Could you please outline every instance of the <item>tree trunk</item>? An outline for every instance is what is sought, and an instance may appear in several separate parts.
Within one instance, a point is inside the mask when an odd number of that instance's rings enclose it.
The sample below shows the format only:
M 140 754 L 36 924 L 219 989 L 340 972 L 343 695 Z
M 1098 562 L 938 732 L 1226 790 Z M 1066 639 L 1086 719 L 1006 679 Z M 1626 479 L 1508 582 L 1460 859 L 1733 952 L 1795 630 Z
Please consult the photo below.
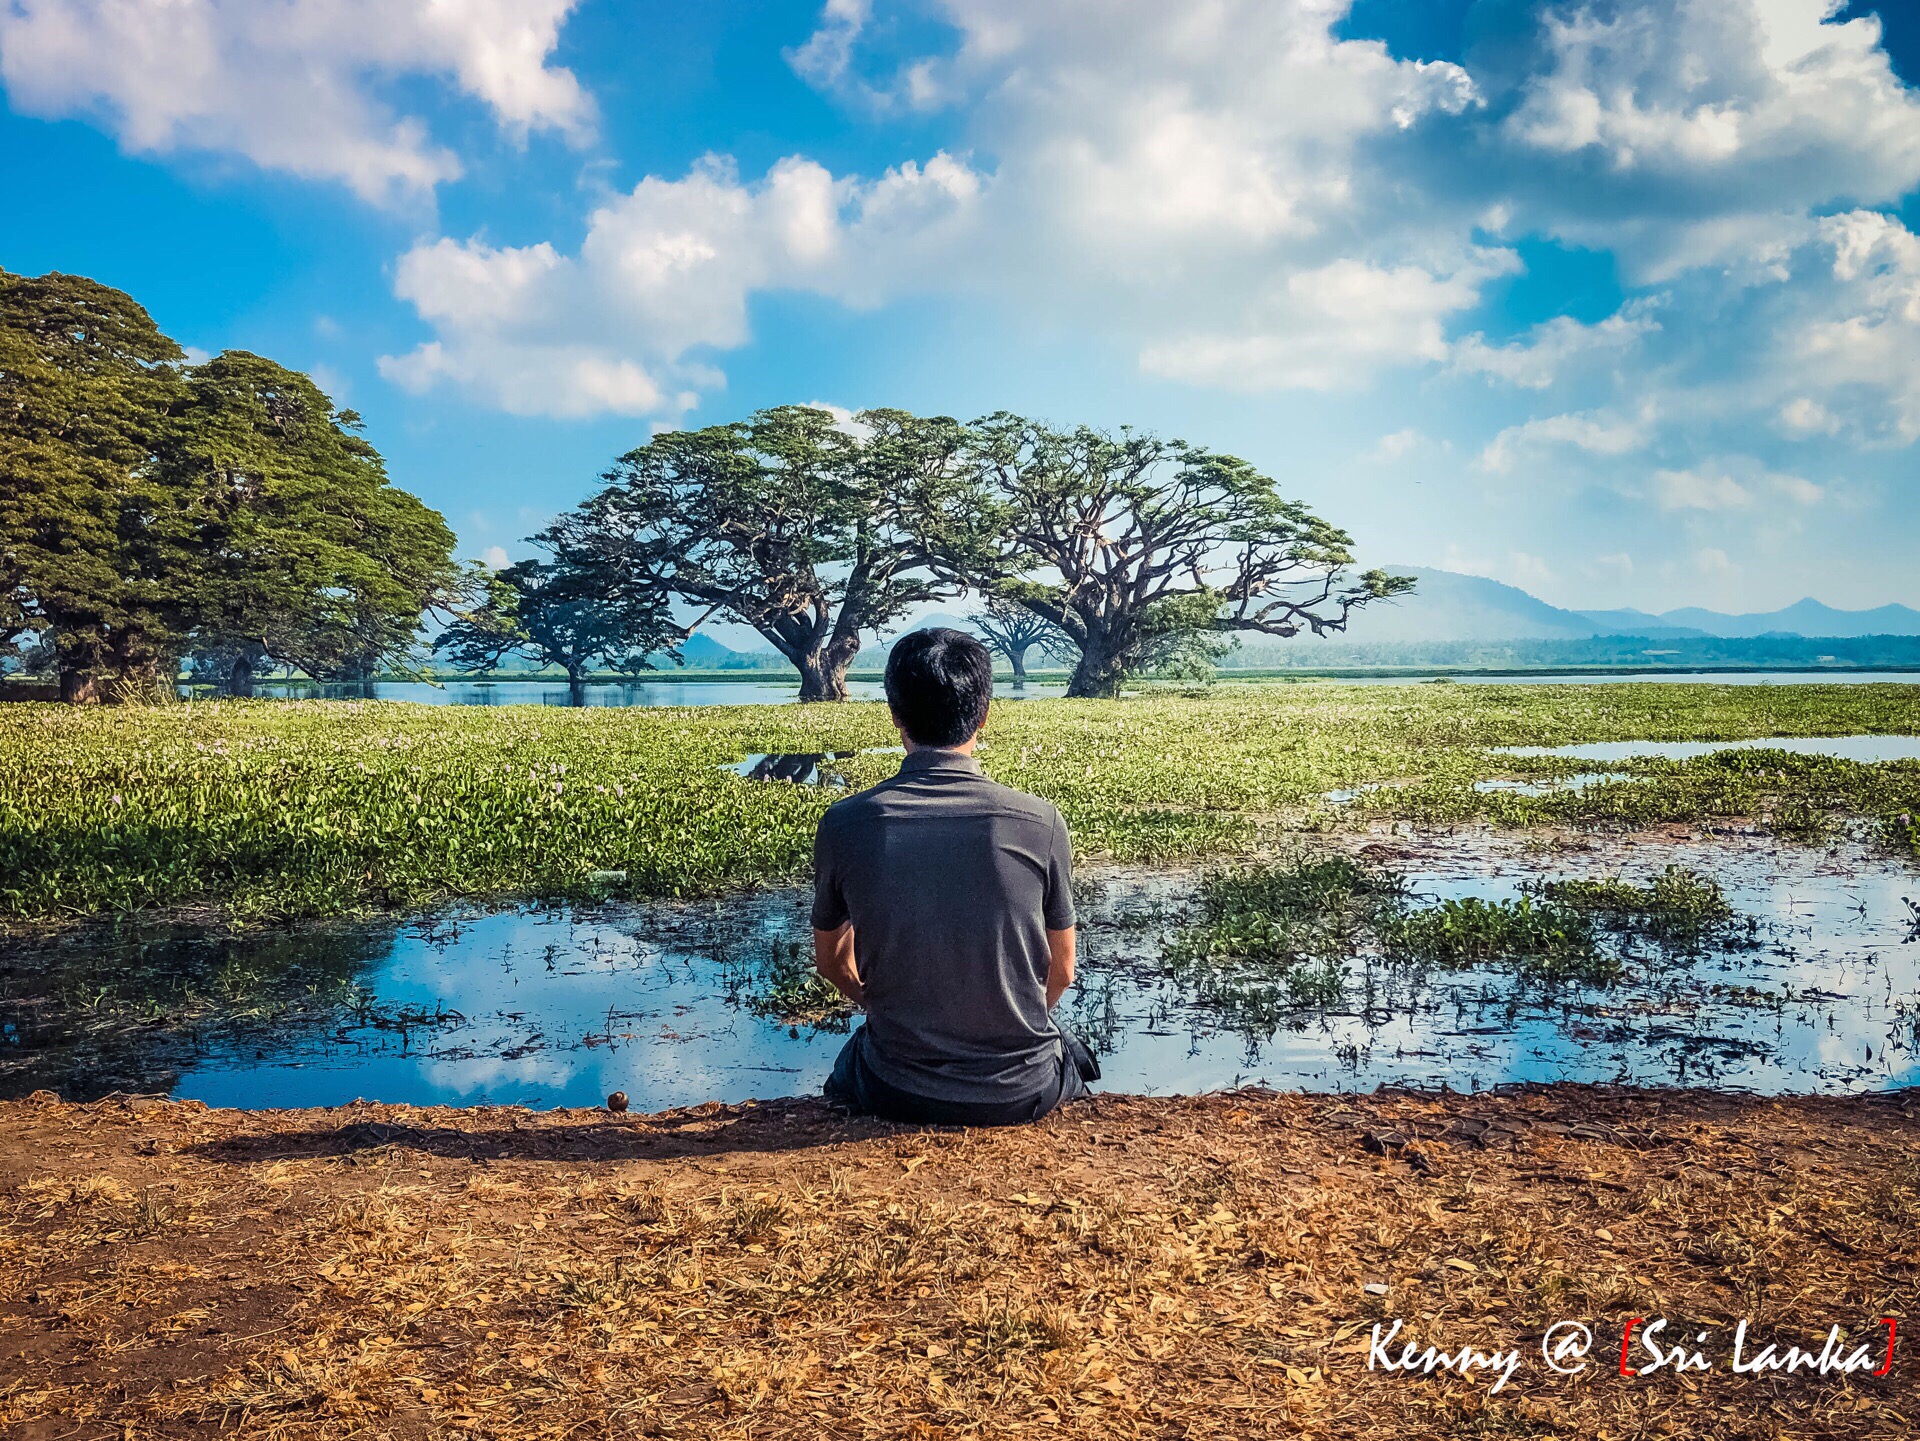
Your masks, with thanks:
M 1068 698 L 1110 698 L 1117 695 L 1126 672 L 1125 655 L 1103 638 L 1096 638 L 1090 635 L 1082 650 L 1067 690 Z
M 1008 654 L 1012 671 L 1014 688 L 1023 688 L 1026 679 L 1025 658 L 1029 645 L 1019 644 L 1008 647 Z
M 235 659 L 229 678 L 228 694 L 237 698 L 252 698 L 255 693 L 254 684 L 255 680 L 254 663 L 251 656 L 244 652 Z
M 568 677 L 569 707 L 582 708 L 587 705 L 586 681 L 584 671 L 582 667 L 568 666 L 567 671 Z
M 795 660 L 801 676 L 800 702 L 847 700 L 845 676 L 853 655 L 835 656 L 824 649 L 818 649 Z
M 100 704 L 103 698 L 100 677 L 89 670 L 63 664 L 59 670 L 59 695 L 62 702 L 71 705 L 91 705 Z

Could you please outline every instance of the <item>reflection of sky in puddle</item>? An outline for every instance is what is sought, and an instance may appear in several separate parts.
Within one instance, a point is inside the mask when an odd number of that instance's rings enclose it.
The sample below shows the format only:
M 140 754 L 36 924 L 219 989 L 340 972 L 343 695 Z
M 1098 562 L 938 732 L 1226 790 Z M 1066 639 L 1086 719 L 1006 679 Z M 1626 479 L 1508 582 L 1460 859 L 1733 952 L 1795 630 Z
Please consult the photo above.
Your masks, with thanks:
M 1632 779 L 1626 775 L 1608 772 L 1527 780 L 1507 777 L 1481 780 L 1474 783 L 1473 790 L 1481 794 L 1502 793 L 1536 796 L 1584 789 L 1600 783 Z
M 1769 1091 L 1862 1091 L 1913 1083 L 1920 1030 L 1920 952 L 1904 897 L 1920 895 L 1920 877 L 1896 861 L 1853 846 L 1830 852 L 1753 841 L 1615 846 L 1541 856 L 1520 837 L 1394 838 L 1399 869 L 1424 896 L 1513 897 L 1529 878 L 1622 873 L 1641 881 L 1670 863 L 1714 873 L 1738 912 L 1761 920 L 1763 945 L 1664 965 L 1644 947 L 1626 982 L 1606 991 L 1539 992 L 1496 970 L 1417 979 L 1380 963 L 1352 962 L 1346 1007 L 1267 1034 L 1246 1034 L 1193 1002 L 1157 965 L 1166 926 L 1142 913 L 1155 902 L 1176 909 L 1192 891 L 1192 877 L 1113 872 L 1084 907 L 1083 976 L 1062 1014 L 1102 1048 L 1106 1090 L 1176 1094 L 1258 1081 L 1310 1089 L 1370 1088 L 1384 1082 L 1476 1088 L 1530 1079 L 1723 1085 Z M 725 920 L 724 950 L 737 960 L 756 959 L 777 936 L 805 940 L 805 895 L 790 889 L 679 908 L 596 907 L 450 915 L 380 933 L 359 983 L 391 1011 L 458 1012 L 460 1022 L 402 1032 L 360 1024 L 346 1011 L 328 1025 L 281 1029 L 269 1042 L 213 1041 L 179 1071 L 174 1094 L 238 1106 L 339 1104 L 357 1097 L 419 1103 L 590 1104 L 625 1089 L 637 1109 L 813 1091 L 824 1077 L 843 1036 L 778 1026 L 729 1001 L 730 968 L 716 957 L 716 921 Z M 1734 1004 L 1725 993 L 1744 989 L 1773 995 L 1769 1005 Z
M 1521 746 L 1494 748 L 1502 754 L 1610 762 L 1654 758 L 1684 760 L 1729 750 L 1769 749 L 1801 754 L 1827 756 L 1864 763 L 1920 759 L 1920 736 L 1884 735 L 1855 735 L 1835 737 L 1780 737 L 1725 741 L 1687 742 L 1637 740 L 1580 744 L 1557 747 Z
M 1158 1013 L 1118 986 L 1113 994 L 1118 1050 L 1105 1064 L 1113 1088 L 1173 1093 L 1254 1080 L 1307 1089 L 1366 1088 L 1389 1082 L 1474 1089 L 1516 1081 L 1575 1081 L 1705 1085 L 1784 1092 L 1852 1092 L 1910 1084 L 1919 1078 L 1915 1008 L 1920 1002 L 1920 945 L 1907 941 L 1913 919 L 1903 898 L 1920 894 L 1920 877 L 1893 861 L 1854 849 L 1837 854 L 1763 846 L 1650 845 L 1556 858 L 1549 868 L 1514 845 L 1440 843 L 1395 865 L 1424 897 L 1514 898 L 1528 879 L 1621 873 L 1643 880 L 1672 863 L 1716 874 L 1736 911 L 1763 921 L 1760 949 L 1729 950 L 1663 965 L 1644 943 L 1636 953 L 1656 960 L 1611 989 L 1543 993 L 1495 971 L 1472 971 L 1410 983 L 1405 974 L 1378 964 L 1370 1013 L 1302 1017 L 1300 1029 L 1240 1040 L 1180 1008 L 1172 985 L 1162 983 Z M 1728 992 L 1792 993 L 1785 1004 L 1735 1005 Z M 1351 984 L 1349 1006 L 1363 991 Z

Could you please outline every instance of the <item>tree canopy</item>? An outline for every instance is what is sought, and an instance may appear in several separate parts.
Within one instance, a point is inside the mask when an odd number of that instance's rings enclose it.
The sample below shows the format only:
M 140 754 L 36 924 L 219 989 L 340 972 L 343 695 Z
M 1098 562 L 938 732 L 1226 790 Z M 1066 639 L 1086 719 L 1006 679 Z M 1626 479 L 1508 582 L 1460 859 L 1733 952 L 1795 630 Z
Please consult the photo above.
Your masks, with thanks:
M 1037 647 L 1048 659 L 1061 660 L 1073 654 L 1073 646 L 1056 625 L 1023 606 L 995 595 L 987 595 L 980 612 L 971 618 L 973 627 L 989 649 L 1005 657 L 1010 665 L 1016 686 L 1023 685 L 1026 673 L 1026 656 Z
M 475 577 L 479 603 L 462 608 L 434 645 L 464 671 L 494 669 L 508 654 L 520 654 L 566 671 L 576 702 L 590 670 L 608 668 L 629 674 L 656 668 L 655 656 L 663 652 L 680 662 L 677 646 L 686 634 L 674 621 L 670 598 L 658 588 L 628 586 L 599 559 L 570 552 L 550 530 L 534 538 L 555 552 L 550 560 L 527 560 Z
M 241 684 L 269 656 L 322 677 L 363 677 L 412 645 L 423 610 L 444 596 L 454 578 L 452 533 L 438 514 L 389 483 L 379 454 L 359 433 L 359 417 L 337 408 L 309 378 L 256 355 L 231 351 L 195 367 L 131 297 L 85 278 L 55 274 L 29 279 L 0 272 L 0 633 L 0 640 L 51 642 L 67 700 L 169 690 L 181 656 L 190 649 L 221 656 Z
M 249 670 L 253 654 L 293 664 L 317 678 L 362 679 L 412 644 L 423 609 L 447 596 L 456 577 L 451 558 L 454 537 L 439 514 L 388 482 L 381 457 L 359 433 L 359 416 L 336 409 L 309 377 L 252 354 L 229 351 L 185 373 L 185 398 L 157 448 L 154 470 L 188 506 L 177 522 L 194 565 L 176 579 L 191 595 L 195 646 L 237 649 Z
M 129 296 L 85 278 L 54 273 L 32 279 L 0 271 L 0 583 L 8 596 L 0 620 L 14 637 L 24 631 L 47 632 L 55 648 L 64 697 L 85 700 L 108 674 L 132 684 L 150 678 L 178 640 L 184 619 L 163 575 L 178 558 L 166 551 L 174 535 L 164 522 L 178 502 L 157 484 L 146 463 L 178 393 L 180 349 Z
M 800 671 L 802 700 L 844 699 L 846 672 L 862 646 L 861 632 L 878 630 L 914 604 L 958 592 L 957 568 L 975 554 L 966 521 L 974 510 L 968 474 L 959 462 L 967 433 L 951 418 L 922 419 L 897 410 L 866 410 L 847 423 L 822 408 L 787 406 L 761 412 L 744 422 L 666 433 L 621 457 L 604 477 L 609 487 L 554 525 L 554 532 L 571 550 L 612 561 L 631 588 L 659 590 L 682 598 L 701 612 L 692 625 L 720 613 L 753 627 Z
M 1280 636 L 1343 630 L 1356 608 L 1412 589 L 1413 580 L 1372 570 L 1353 576 L 1350 536 L 1278 492 L 1274 482 L 1244 461 L 1180 441 L 1127 431 L 1115 435 L 1085 427 L 1063 430 L 1000 412 L 972 426 L 967 454 L 973 467 L 979 508 L 972 519 L 973 552 L 953 559 L 954 566 L 987 593 L 1020 605 L 1064 631 L 1081 653 L 1068 690 L 1074 696 L 1110 695 L 1180 632 L 1260 632 Z

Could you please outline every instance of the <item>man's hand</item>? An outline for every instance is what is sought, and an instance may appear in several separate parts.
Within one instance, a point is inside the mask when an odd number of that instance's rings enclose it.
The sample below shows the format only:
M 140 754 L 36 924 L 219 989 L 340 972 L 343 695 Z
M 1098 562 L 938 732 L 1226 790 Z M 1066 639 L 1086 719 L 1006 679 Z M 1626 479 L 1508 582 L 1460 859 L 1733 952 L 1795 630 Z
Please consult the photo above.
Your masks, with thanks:
M 1070 927 L 1059 931 L 1050 930 L 1046 932 L 1049 950 L 1049 965 L 1046 983 L 1046 1003 L 1049 1010 L 1053 1009 L 1073 982 L 1075 971 L 1076 929 Z
M 855 961 L 854 929 L 850 922 L 832 931 L 813 931 L 815 970 L 843 996 L 857 1005 L 864 1002 L 864 992 Z

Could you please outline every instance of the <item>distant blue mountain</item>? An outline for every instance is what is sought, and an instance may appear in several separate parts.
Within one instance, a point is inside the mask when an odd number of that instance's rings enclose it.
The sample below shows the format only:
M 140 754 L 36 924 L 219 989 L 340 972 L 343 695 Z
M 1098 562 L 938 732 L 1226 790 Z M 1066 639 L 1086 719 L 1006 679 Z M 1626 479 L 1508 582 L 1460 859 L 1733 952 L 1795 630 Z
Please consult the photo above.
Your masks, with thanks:
M 1752 638 L 1773 633 L 1811 638 L 1920 634 L 1920 611 L 1900 604 L 1890 604 L 1871 609 L 1854 611 L 1836 609 L 1808 597 L 1780 610 L 1763 613 L 1726 614 L 1698 608 L 1685 608 L 1666 612 L 1659 618 L 1667 624 L 1694 628 L 1707 634 L 1727 638 Z
M 1373 644 L 1476 641 L 1575 640 L 1609 636 L 1644 637 L 1655 642 L 1711 638 L 1748 639 L 1771 635 L 1811 638 L 1851 638 L 1873 635 L 1920 635 L 1920 611 L 1896 603 L 1870 610 L 1843 611 L 1809 598 L 1776 612 L 1732 615 L 1691 607 L 1655 614 L 1632 608 L 1578 611 L 1556 607 L 1515 586 L 1485 578 L 1422 566 L 1388 565 L 1390 573 L 1413 575 L 1418 583 L 1414 594 L 1358 611 L 1347 634 L 1333 641 Z M 698 631 L 682 648 L 686 666 L 699 669 L 782 667 L 785 661 L 765 643 L 741 650 Z M 877 641 L 869 637 L 856 664 L 866 670 L 882 662 L 891 644 L 907 631 L 939 626 L 972 630 L 970 616 L 938 611 L 920 617 Z M 1248 644 L 1293 647 L 1305 641 L 1272 642 L 1261 639 Z
M 1698 637 L 1708 635 L 1707 631 L 1681 624 L 1667 618 L 1631 608 L 1608 610 L 1584 610 L 1576 613 L 1593 622 L 1600 634 L 1629 634 L 1653 637 Z
M 704 634 L 697 632 L 680 647 L 686 665 L 701 668 L 715 668 L 742 654 L 734 649 Z
M 1357 612 L 1346 638 L 1358 641 L 1385 643 L 1471 640 L 1580 639 L 1614 631 L 1583 614 L 1555 607 L 1519 588 L 1490 579 L 1421 566 L 1388 565 L 1389 573 L 1414 576 L 1417 584 L 1414 593 Z

